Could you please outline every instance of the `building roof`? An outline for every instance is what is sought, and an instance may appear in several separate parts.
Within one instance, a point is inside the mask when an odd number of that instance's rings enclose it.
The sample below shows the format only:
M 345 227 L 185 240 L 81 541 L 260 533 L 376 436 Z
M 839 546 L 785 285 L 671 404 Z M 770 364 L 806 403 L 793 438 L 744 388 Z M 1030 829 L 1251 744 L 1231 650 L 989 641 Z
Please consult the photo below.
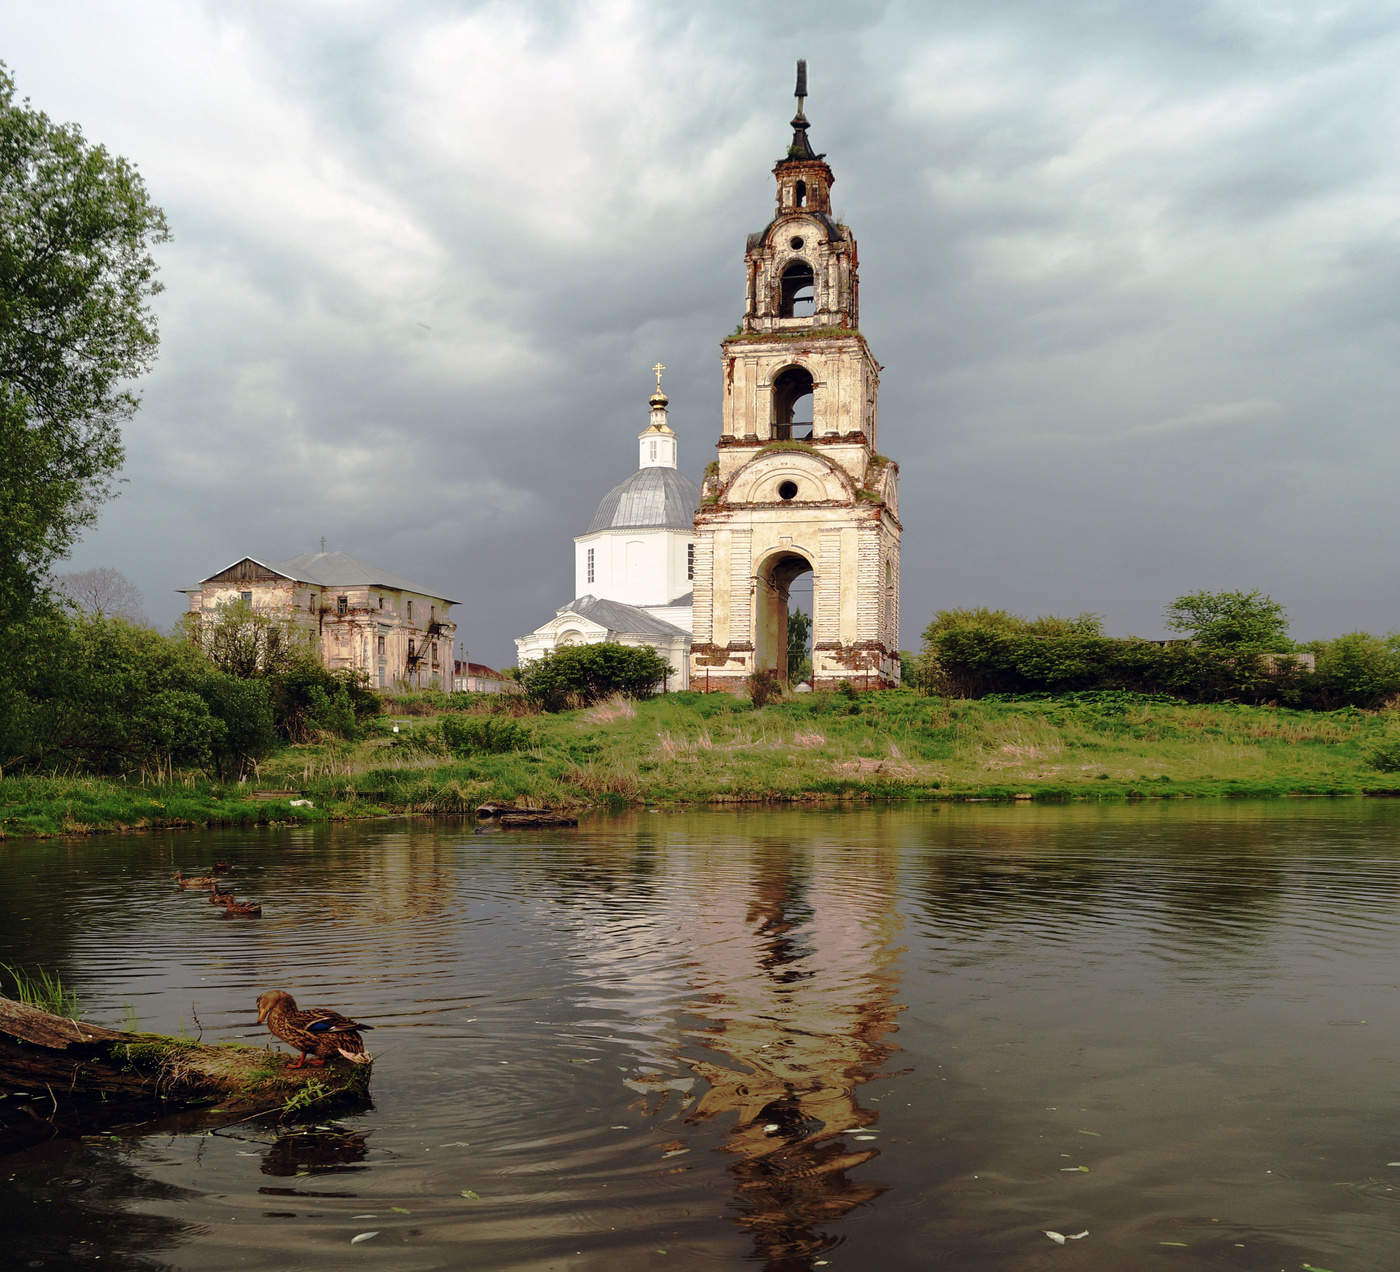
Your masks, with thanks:
M 432 589 L 344 553 L 334 552 L 303 553 L 288 559 L 276 562 L 251 557 L 246 558 L 265 568 L 294 580 L 326 587 L 342 587 L 368 585 L 409 592 L 455 604 L 459 603 Z M 218 571 L 211 579 L 226 571 Z
M 639 469 L 605 495 L 599 504 L 586 533 L 615 529 L 668 528 L 693 530 L 695 514 L 700 501 L 699 487 L 673 467 L 657 466 Z
M 684 637 L 689 639 L 692 635 L 682 628 L 656 617 L 644 609 L 619 602 L 600 599 L 589 594 L 575 599 L 557 611 L 556 616 L 572 613 L 598 624 L 612 633 L 646 636 Z
M 503 674 L 487 665 L 472 661 L 454 660 L 454 674 L 468 676 L 496 679 L 504 679 Z

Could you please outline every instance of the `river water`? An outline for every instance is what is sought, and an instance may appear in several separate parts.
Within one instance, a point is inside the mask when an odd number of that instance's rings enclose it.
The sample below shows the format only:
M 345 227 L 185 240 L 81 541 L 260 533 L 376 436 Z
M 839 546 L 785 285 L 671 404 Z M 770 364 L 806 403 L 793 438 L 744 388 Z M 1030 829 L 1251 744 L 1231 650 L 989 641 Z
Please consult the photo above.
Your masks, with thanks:
M 1400 1134 L 1393 1108 L 1400 1051 L 1396 950 L 1400 934 L 1400 805 L 1381 801 L 1182 802 L 1121 806 L 933 806 L 879 810 L 628 815 L 562 831 L 474 834 L 470 825 L 397 822 L 0 845 L 0 961 L 59 971 L 97 1022 L 256 1043 L 255 998 L 271 987 L 374 1023 L 373 1107 L 333 1122 L 287 1130 L 252 1122 L 207 1133 L 158 1128 L 42 1144 L 0 1160 L 0 1267 L 511 1269 L 1112 1269 L 1382 1269 L 1400 1266 Z M 235 890 L 264 904 L 261 920 L 228 920 L 169 879 L 228 860 Z

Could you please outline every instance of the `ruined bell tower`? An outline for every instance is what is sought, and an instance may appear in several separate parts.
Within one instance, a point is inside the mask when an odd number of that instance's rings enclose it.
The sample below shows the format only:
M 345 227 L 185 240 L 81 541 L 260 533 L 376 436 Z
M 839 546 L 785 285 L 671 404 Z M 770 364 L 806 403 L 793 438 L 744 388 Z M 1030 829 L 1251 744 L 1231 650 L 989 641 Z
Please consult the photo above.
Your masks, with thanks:
M 772 171 L 777 183 L 775 214 L 763 231 L 749 236 L 745 256 L 746 302 L 739 328 L 722 342 L 723 416 L 717 459 L 707 470 L 695 523 L 694 631 L 690 687 L 740 690 L 754 670 L 785 670 L 789 590 L 795 578 L 813 573 L 813 678 L 818 689 L 848 682 L 858 688 L 899 684 L 898 629 L 900 537 L 896 464 L 879 453 L 877 444 L 879 367 L 859 329 L 858 255 L 854 234 L 831 216 L 832 170 L 807 139 L 805 62 L 798 62 L 793 141 Z

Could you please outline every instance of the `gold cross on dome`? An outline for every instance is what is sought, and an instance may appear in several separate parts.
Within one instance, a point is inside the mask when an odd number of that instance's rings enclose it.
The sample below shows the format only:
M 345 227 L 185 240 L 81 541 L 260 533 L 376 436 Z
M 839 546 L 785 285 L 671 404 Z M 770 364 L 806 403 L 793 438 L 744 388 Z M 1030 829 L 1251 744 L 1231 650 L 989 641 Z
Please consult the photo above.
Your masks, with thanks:
M 658 362 L 652 369 L 656 375 L 657 385 L 657 391 L 660 392 L 661 388 L 661 380 L 662 372 L 668 368 L 664 363 Z

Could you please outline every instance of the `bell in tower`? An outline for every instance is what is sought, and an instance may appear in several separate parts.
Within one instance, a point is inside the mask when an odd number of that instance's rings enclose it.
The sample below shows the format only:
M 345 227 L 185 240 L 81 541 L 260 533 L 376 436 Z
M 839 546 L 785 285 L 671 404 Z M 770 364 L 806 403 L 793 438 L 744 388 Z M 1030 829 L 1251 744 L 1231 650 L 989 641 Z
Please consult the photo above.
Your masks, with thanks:
M 692 651 L 691 687 L 742 689 L 754 671 L 785 671 L 789 590 L 793 580 L 813 573 L 813 685 L 820 688 L 847 682 L 863 688 L 898 684 L 898 603 L 900 528 L 897 504 L 897 466 L 877 451 L 879 367 L 858 328 L 858 256 L 854 234 L 831 216 L 832 170 L 808 139 L 806 64 L 798 61 L 792 141 L 774 167 L 777 207 L 766 229 L 747 238 L 744 311 L 737 332 L 722 342 L 723 412 L 717 459 L 707 472 L 696 522 L 695 641 Z

